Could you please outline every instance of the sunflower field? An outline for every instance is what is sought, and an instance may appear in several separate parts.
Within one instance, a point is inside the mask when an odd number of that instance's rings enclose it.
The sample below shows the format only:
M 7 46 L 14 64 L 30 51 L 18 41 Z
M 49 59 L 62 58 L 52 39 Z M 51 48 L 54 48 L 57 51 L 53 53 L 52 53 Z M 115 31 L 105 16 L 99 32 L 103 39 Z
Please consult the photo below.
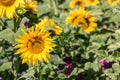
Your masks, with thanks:
M 0 80 L 120 80 L 120 0 L 0 0 Z

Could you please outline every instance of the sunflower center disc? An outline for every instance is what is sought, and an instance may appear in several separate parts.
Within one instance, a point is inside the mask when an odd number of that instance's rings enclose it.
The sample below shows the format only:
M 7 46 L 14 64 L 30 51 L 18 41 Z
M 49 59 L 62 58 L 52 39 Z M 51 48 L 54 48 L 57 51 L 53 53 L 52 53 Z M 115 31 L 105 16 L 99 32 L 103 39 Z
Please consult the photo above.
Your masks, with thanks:
M 0 5 L 4 6 L 8 7 L 6 6 L 10 6 L 16 1 L 14 0 L 0 0 Z
M 76 5 L 80 5 L 82 2 L 81 3 L 80 1 L 76 3 Z
M 28 43 L 28 49 L 33 53 L 39 53 L 43 51 L 44 47 L 44 42 L 40 39 L 32 38 L 34 39 L 31 39 Z

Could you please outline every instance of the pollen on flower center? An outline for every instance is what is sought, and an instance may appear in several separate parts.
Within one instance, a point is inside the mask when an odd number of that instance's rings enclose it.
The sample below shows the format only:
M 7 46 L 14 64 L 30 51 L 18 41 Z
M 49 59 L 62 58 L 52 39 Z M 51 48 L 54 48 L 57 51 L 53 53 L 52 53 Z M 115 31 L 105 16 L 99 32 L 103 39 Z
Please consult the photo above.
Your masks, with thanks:
M 77 4 L 75 5 L 80 5 L 82 3 L 79 1 L 75 3 Z
M 94 2 L 94 0 L 91 0 L 91 2 Z
M 28 45 L 27 46 L 29 50 L 33 53 L 39 53 L 43 51 L 44 47 L 44 42 L 40 39 L 36 38 L 38 39 L 35 38 L 32 38 L 32 39 L 28 41 Z
M 112 0 L 113 2 L 117 0 Z
M 76 20 L 78 16 L 75 16 L 72 21 L 73 23 L 75 20 L 75 18 Z
M 90 24 L 89 20 L 86 18 L 85 17 L 85 21 L 87 24 L 88 26 Z
M 0 5 L 5 6 L 10 6 L 16 1 L 14 0 L 0 0 Z
M 33 44 L 33 48 L 37 48 L 40 47 L 40 43 L 36 42 Z

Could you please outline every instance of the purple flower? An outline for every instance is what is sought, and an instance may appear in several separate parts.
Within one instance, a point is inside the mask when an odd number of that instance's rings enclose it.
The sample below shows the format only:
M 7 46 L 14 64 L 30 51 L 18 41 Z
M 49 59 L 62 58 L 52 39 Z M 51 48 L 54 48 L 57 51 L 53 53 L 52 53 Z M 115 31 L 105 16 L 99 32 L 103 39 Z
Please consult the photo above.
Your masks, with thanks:
M 23 71 L 21 74 L 22 75 L 26 74 L 27 73 Z
M 67 68 L 66 75 L 68 76 L 72 73 L 73 69 L 74 68 L 69 68 L 71 67 Z
M 18 78 L 22 76 L 21 75 L 19 72 L 17 75 Z
M 115 52 L 115 50 L 113 50 L 112 53 L 113 55 Z
M 26 80 L 31 80 L 28 78 L 26 78 Z
M 83 76 L 80 74 L 79 74 L 76 80 L 83 80 Z
M 1 78 L 0 76 L 0 80 L 3 80 L 2 76 Z
M 57 74 L 59 74 L 60 73 L 64 71 L 62 70 L 57 70 Z
M 108 62 L 107 63 L 104 59 L 104 61 L 100 61 L 100 63 L 103 67 L 103 73 L 106 69 L 111 68 L 112 68 L 112 66 L 115 62 L 114 61 Z
M 62 60 L 66 63 L 65 65 L 69 67 L 72 66 L 72 61 L 71 57 L 66 57 Z
M 28 28 L 29 22 L 27 20 L 24 24 L 25 27 Z

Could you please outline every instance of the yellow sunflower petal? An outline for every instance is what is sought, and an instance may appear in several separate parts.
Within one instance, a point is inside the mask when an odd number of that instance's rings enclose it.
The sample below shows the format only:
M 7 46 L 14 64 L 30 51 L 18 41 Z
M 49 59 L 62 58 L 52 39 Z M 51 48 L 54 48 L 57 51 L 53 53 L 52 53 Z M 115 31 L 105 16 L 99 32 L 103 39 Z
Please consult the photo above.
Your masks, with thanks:
M 99 0 L 86 0 L 87 7 L 88 6 L 94 6 L 98 4 L 99 2 Z
M 17 37 L 19 38 L 15 40 L 20 44 L 18 44 L 15 46 L 15 50 L 17 47 L 18 49 L 15 54 L 20 54 L 22 59 L 23 59 L 22 62 L 23 63 L 29 62 L 30 63 L 34 65 L 35 65 L 39 62 L 37 61 L 44 62 L 42 61 L 48 62 L 48 60 L 50 57 L 49 52 L 50 54 L 51 49 L 52 51 L 55 44 L 52 43 L 54 39 L 50 37 L 50 33 L 42 28 L 39 28 L 39 27 L 38 23 L 36 26 L 38 27 L 33 27 L 29 29 L 27 30 L 29 31 L 26 31 L 22 30 L 23 34 L 23 37 L 19 36 L 21 37 Z M 27 35 L 27 39 L 26 37 Z
M 70 8 L 72 8 L 78 5 L 79 6 L 83 8 L 85 7 L 85 1 L 83 0 L 72 0 L 69 5 Z
M 20 7 L 20 5 L 24 4 L 24 0 L 0 0 L 0 17 L 1 19 L 4 15 L 5 16 L 10 19 L 14 17 L 15 17 L 15 11 L 17 7 Z

